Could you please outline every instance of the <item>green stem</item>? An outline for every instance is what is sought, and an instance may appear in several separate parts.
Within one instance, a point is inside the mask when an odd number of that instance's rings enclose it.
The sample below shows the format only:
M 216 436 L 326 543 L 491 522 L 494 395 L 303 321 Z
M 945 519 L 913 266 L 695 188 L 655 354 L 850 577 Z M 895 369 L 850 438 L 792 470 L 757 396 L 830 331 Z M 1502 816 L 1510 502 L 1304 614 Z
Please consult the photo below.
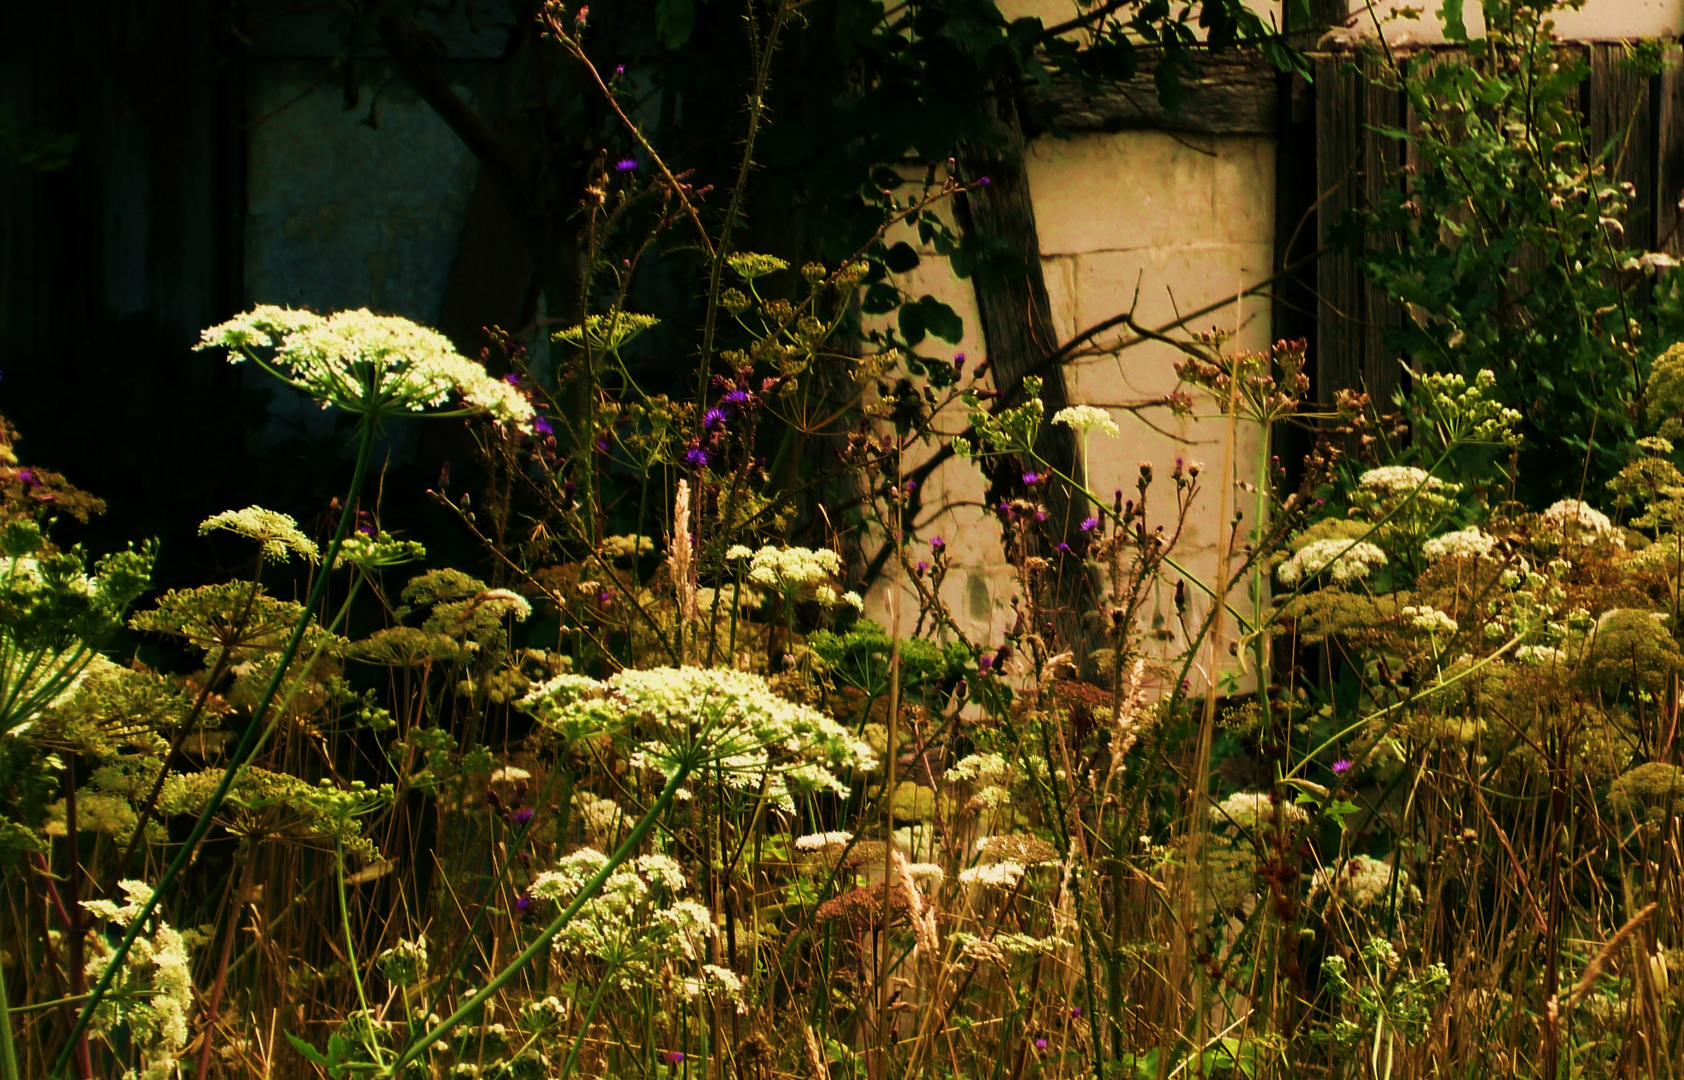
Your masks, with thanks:
M 372 1015 L 369 1009 L 363 982 L 358 966 L 353 933 L 349 915 L 344 875 L 344 855 L 342 841 L 336 838 L 335 870 L 342 929 L 345 937 L 347 965 L 356 990 L 365 1025 L 359 1025 L 359 1029 L 367 1036 L 366 1048 L 376 1063 L 383 1066 L 383 1055 L 373 1035 Z
M 598 985 L 562 1068 L 556 1080 L 566 1080 L 571 1074 L 591 1022 L 595 1016 L 612 973 L 606 973 Z
M 381 1075 L 385 1077 L 397 1076 L 430 1047 L 443 1039 L 496 992 L 509 982 L 540 954 L 577 913 L 600 889 L 615 869 L 629 858 L 660 816 L 672 802 L 682 784 L 694 767 L 694 761 L 687 761 L 680 765 L 654 803 L 634 827 L 626 839 L 603 866 L 581 889 L 577 897 L 507 966 L 440 1024 L 417 1040 Z
M 19 1080 L 20 1074 L 17 1062 L 3 965 L 0 965 L 0 1080 Z
M 328 586 L 335 559 L 355 517 L 355 506 L 367 471 L 377 428 L 375 418 L 365 416 L 360 419 L 360 440 L 350 488 L 335 534 L 323 557 L 322 566 L 273 674 L 218 784 L 179 851 L 160 878 L 152 894 L 133 919 L 89 995 L 88 1003 L 81 1010 L 49 1075 L 63 1079 L 73 1051 L 133 945 L 165 893 L 193 857 L 200 842 L 208 832 L 240 769 L 246 764 L 260 734 L 265 730 L 264 720 Z

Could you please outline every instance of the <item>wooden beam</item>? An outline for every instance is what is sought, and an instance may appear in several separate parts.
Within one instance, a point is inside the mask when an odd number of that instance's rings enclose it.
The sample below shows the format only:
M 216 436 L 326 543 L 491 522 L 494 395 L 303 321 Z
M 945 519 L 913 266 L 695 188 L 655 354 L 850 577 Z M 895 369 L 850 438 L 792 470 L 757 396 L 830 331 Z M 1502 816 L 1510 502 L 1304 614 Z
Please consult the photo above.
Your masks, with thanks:
M 1058 76 L 1049 87 L 1032 89 L 1030 99 L 1037 108 L 1051 110 L 1065 131 L 1102 131 L 1155 130 L 1204 135 L 1276 135 L 1278 128 L 1278 98 L 1276 72 L 1272 65 L 1254 49 L 1198 57 L 1198 74 L 1182 77 L 1187 99 L 1172 113 L 1160 103 L 1154 77 L 1156 59 L 1146 60 L 1131 80 L 1102 82 L 1097 89 L 1084 88 L 1074 77 Z

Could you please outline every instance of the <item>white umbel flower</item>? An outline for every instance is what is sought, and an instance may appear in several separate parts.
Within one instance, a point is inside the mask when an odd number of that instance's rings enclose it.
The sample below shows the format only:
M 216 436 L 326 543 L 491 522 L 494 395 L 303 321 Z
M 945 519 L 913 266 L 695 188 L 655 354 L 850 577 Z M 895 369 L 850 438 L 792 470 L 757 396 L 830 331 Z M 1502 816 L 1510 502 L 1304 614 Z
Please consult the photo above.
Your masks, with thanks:
M 1113 438 L 1119 437 L 1120 429 L 1107 410 L 1089 405 L 1075 405 L 1060 409 L 1053 417 L 1052 423 L 1066 426 L 1077 432 L 1086 435 L 1094 430 Z
M 1616 533 L 1610 518 L 1582 501 L 1575 499 L 1561 499 L 1543 511 L 1542 518 L 1547 524 L 1559 528 L 1576 531 L 1596 537 L 1605 537 L 1614 541 L 1619 546 L 1623 546 L 1623 538 Z
M 531 404 L 509 383 L 490 377 L 481 365 L 460 355 L 445 336 L 401 317 L 377 315 L 365 309 L 338 312 L 324 317 L 311 312 L 264 305 L 202 332 L 200 349 L 219 346 L 229 349 L 231 362 L 249 358 L 322 404 L 373 417 L 416 411 L 447 404 L 456 396 L 468 410 L 488 413 L 499 420 L 526 422 L 535 414 Z
M 1373 569 L 1386 565 L 1388 560 L 1382 550 L 1370 542 L 1341 539 L 1325 539 L 1311 542 L 1299 549 L 1277 569 L 1277 576 L 1283 585 L 1291 586 L 1325 571 L 1335 583 L 1342 584 L 1367 577 Z
M 206 535 L 215 530 L 230 531 L 258 542 L 263 558 L 271 562 L 284 562 L 292 553 L 311 563 L 319 563 L 320 557 L 317 545 L 298 528 L 296 520 L 288 515 L 251 505 L 243 510 L 225 511 L 204 520 L 199 527 L 199 535 Z
M 1488 555 L 1496 546 L 1498 540 L 1481 531 L 1476 525 L 1427 540 L 1422 549 L 1423 557 L 1430 562 L 1449 557 L 1482 557 Z

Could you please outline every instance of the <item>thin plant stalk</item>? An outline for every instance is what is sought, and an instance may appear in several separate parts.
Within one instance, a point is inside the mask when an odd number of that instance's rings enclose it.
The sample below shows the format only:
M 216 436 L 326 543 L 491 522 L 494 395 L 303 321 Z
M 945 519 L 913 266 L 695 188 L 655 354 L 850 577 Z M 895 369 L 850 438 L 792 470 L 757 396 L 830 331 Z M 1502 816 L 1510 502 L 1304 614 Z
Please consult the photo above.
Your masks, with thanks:
M 259 735 L 266 730 L 265 717 L 325 593 L 336 557 L 355 516 L 355 505 L 367 472 L 377 428 L 374 418 L 362 417 L 358 450 L 347 498 L 336 531 L 323 557 L 322 568 L 305 603 L 299 619 L 281 653 L 276 668 L 219 783 L 207 800 L 206 805 L 176 856 L 163 873 L 153 891 L 129 925 L 88 997 L 49 1075 L 62 1078 L 76 1046 L 133 945 L 166 892 L 193 857 L 239 773 L 253 751 Z

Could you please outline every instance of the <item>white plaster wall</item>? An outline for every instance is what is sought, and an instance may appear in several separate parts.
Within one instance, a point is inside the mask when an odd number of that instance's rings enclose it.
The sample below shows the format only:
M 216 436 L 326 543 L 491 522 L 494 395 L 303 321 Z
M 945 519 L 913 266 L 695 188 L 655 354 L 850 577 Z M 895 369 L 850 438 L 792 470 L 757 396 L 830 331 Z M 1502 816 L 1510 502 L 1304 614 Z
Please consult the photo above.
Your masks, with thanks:
M 1218 307 L 1173 334 L 1219 329 L 1236 334 L 1229 349 L 1267 350 L 1272 338 L 1266 298 L 1235 298 L 1272 274 L 1275 147 L 1267 137 L 1187 138 L 1152 131 L 1040 139 L 1030 147 L 1028 170 L 1053 317 L 1062 342 L 1130 308 L 1140 325 L 1156 329 L 1212 304 Z M 1100 354 L 1080 357 L 1064 369 L 1071 400 L 1107 407 L 1122 431 L 1121 439 L 1092 438 L 1085 467 L 1089 489 L 1109 499 L 1119 489 L 1131 497 L 1140 462 L 1152 462 L 1158 479 L 1151 490 L 1152 524 L 1173 525 L 1173 487 L 1168 477 L 1178 458 L 1202 463 L 1203 491 L 1188 518 L 1174 557 L 1188 575 L 1213 584 L 1217 578 L 1224 462 L 1243 471 L 1255 460 L 1259 433 L 1249 424 L 1231 427 L 1209 398 L 1199 397 L 1194 418 L 1181 418 L 1151 403 L 1178 388 L 1174 365 L 1183 355 L 1170 345 L 1140 341 L 1121 329 L 1095 338 Z M 1167 595 L 1145 616 L 1175 624 Z M 1236 596 L 1230 601 L 1242 609 L 1250 604 Z

